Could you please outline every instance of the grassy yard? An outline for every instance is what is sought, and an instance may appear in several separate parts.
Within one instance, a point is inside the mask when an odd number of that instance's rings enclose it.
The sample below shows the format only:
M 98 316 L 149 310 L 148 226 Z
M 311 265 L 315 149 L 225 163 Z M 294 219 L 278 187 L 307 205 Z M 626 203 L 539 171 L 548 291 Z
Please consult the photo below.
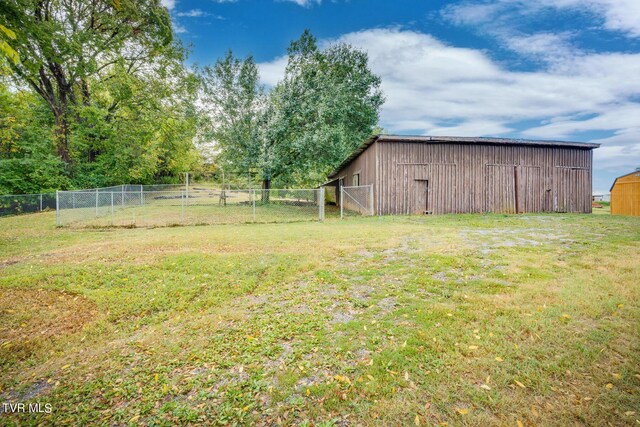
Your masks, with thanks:
M 640 419 L 640 219 L 602 215 L 473 215 L 418 217 L 353 218 L 343 221 L 138 229 L 55 229 L 53 212 L 0 219 L 0 402 L 50 403 L 52 414 L 0 414 L 0 425 L 319 425 L 639 425 Z

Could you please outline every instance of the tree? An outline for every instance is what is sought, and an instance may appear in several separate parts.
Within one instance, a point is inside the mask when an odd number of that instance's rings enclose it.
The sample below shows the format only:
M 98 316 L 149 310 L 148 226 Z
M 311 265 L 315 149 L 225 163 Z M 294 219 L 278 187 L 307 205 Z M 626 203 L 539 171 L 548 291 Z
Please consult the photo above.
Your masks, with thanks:
M 220 166 L 225 170 L 242 176 L 260 168 L 262 152 L 262 141 L 260 137 L 261 118 L 265 107 L 266 100 L 263 87 L 260 85 L 257 67 L 251 55 L 243 60 L 236 58 L 230 50 L 223 59 L 219 59 L 212 67 L 205 67 L 202 74 L 204 101 L 210 120 L 210 125 L 207 137 L 215 142 L 218 153 L 217 160 Z
M 53 118 L 48 107 L 41 98 L 28 91 L 12 91 L 0 82 L 0 194 L 13 194 L 47 192 L 60 188 L 68 188 L 70 181 L 65 171 L 63 162 L 54 154 L 52 132 Z
M 264 187 L 270 187 L 272 179 L 277 179 L 285 185 L 293 183 L 304 184 L 317 183 L 342 161 L 365 139 L 370 136 L 378 120 L 379 109 L 384 101 L 380 88 L 380 79 L 369 70 L 367 54 L 346 44 L 340 43 L 321 50 L 317 46 L 316 40 L 307 29 L 300 39 L 291 43 L 288 51 L 289 57 L 284 79 L 273 89 L 267 113 L 266 144 L 273 152 L 271 157 L 273 161 L 264 172 Z
M 167 10 L 161 6 L 159 0 L 99 0 L 85 1 L 63 0 L 4 0 L 0 9 L 0 17 L 17 35 L 11 46 L 18 54 L 20 61 L 10 61 L 9 65 L 17 77 L 42 97 L 51 110 L 55 121 L 55 144 L 58 155 L 67 164 L 72 160 L 69 144 L 72 121 L 78 119 L 75 107 L 90 104 L 92 84 L 110 79 L 115 66 L 120 70 L 133 75 L 146 72 L 161 65 L 161 58 L 179 56 L 172 41 L 171 21 Z M 115 101 L 107 110 L 111 113 L 119 106 Z
M 231 52 L 211 69 L 205 69 L 205 104 L 209 107 L 213 130 L 211 135 L 219 151 L 219 161 L 240 175 L 255 169 L 260 175 L 263 189 L 270 189 L 274 180 L 283 185 L 317 184 L 365 139 L 370 135 L 378 120 L 378 111 L 384 100 L 380 88 L 380 79 L 369 70 L 367 54 L 346 44 L 338 44 L 321 51 L 310 31 L 305 31 L 299 40 L 292 42 L 288 50 L 289 57 L 284 78 L 266 96 L 259 82 L 258 70 L 251 56 L 243 61 L 234 58 Z

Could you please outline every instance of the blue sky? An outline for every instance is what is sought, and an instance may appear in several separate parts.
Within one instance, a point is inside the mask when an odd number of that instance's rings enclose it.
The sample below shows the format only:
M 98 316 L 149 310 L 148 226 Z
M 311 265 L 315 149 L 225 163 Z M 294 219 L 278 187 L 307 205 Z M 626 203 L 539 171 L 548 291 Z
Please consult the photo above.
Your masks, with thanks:
M 307 28 L 325 45 L 338 42 L 347 42 L 369 53 L 371 69 L 382 78 L 387 100 L 381 112 L 381 125 L 390 132 L 404 134 L 512 137 L 588 141 L 603 144 L 594 153 L 594 191 L 608 191 L 614 178 L 640 167 L 640 0 L 522 0 L 464 1 L 455 2 L 415 0 L 162 0 L 171 12 L 176 33 L 192 50 L 190 61 L 201 65 L 213 63 L 230 48 L 239 56 L 252 54 L 260 66 L 262 81 L 268 86 L 277 83 L 283 72 L 287 45 Z

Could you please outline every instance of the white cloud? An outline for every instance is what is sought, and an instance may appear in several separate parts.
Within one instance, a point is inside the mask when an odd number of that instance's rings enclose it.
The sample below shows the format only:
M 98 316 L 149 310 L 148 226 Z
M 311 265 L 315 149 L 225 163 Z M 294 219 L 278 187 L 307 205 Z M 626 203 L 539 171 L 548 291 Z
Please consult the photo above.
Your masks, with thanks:
M 272 87 L 276 85 L 283 77 L 287 63 L 287 56 L 281 56 L 269 62 L 261 63 L 258 64 L 261 82 L 266 85 Z
M 182 17 L 202 17 L 210 15 L 200 9 L 193 9 L 187 11 L 175 13 L 175 16 Z
M 487 26 L 486 32 L 500 32 L 504 26 L 515 27 L 520 19 L 534 16 L 545 12 L 562 11 L 570 10 L 589 13 L 598 18 L 602 21 L 601 27 L 608 30 L 622 32 L 631 37 L 640 37 L 640 1 L 636 0 L 538 0 L 534 1 L 524 0 L 485 0 L 484 3 L 463 2 L 445 7 L 442 12 L 443 17 L 458 25 Z
M 173 21 L 173 29 L 175 33 L 180 34 L 188 33 L 188 30 L 184 26 L 179 23 L 175 21 Z
M 176 0 L 161 0 L 161 5 L 165 7 L 170 11 L 174 9 L 176 4 Z
M 321 4 L 321 0 L 278 0 L 281 1 L 287 1 L 292 2 L 300 6 L 305 7 L 309 7 L 313 4 Z
M 602 167 L 629 167 L 638 161 L 640 103 L 636 102 L 640 92 L 640 54 L 603 53 L 567 55 L 563 63 L 555 63 L 543 70 L 531 72 L 510 71 L 495 62 L 483 51 L 448 45 L 426 34 L 398 29 L 372 29 L 347 34 L 338 39 L 368 52 L 372 70 L 382 78 L 382 88 L 387 98 L 381 113 L 381 125 L 393 132 L 414 132 L 433 135 L 490 136 L 506 135 L 550 139 L 572 139 L 583 132 L 594 131 L 610 133 L 615 136 L 598 140 L 608 147 L 595 157 Z M 279 57 L 270 62 L 260 64 L 261 80 L 272 87 L 283 75 L 287 57 Z M 522 131 L 523 122 L 528 126 Z

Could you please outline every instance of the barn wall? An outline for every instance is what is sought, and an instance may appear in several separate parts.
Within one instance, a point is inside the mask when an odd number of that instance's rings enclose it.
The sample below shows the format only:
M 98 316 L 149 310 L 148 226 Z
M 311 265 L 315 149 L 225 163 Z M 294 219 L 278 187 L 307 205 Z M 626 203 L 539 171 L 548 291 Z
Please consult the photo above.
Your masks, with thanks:
M 374 184 L 374 206 L 376 206 L 377 190 L 378 184 L 376 180 L 376 145 L 379 143 L 374 143 L 338 173 L 333 176 L 334 179 L 344 178 L 344 186 L 353 186 L 353 177 L 356 173 L 360 173 L 360 186 Z
M 618 177 L 611 191 L 611 214 L 620 215 L 640 216 L 640 172 L 636 172 L 619 178 Z
M 367 169 L 376 163 L 370 158 L 377 152 L 378 184 L 376 188 L 376 206 L 378 214 L 492 212 L 591 212 L 592 151 L 588 149 L 530 146 L 484 145 L 471 144 L 384 142 L 378 141 L 361 155 L 358 159 L 344 170 Z M 366 153 L 368 161 L 360 160 Z

